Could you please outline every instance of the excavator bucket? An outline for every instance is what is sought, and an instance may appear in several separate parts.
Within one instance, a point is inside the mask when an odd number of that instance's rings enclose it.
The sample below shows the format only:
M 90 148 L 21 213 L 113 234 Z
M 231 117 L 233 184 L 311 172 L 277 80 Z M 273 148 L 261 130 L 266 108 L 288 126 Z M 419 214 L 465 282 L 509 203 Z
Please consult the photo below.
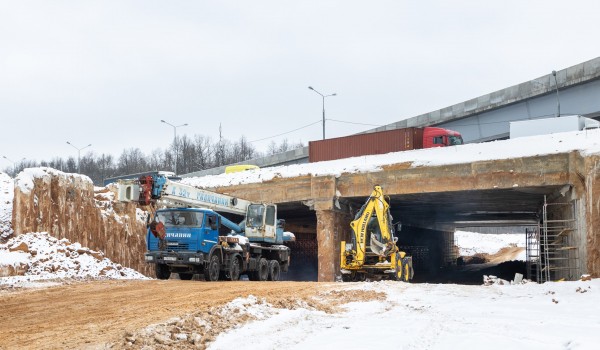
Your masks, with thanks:
M 375 234 L 371 234 L 370 239 L 370 248 L 372 252 L 378 255 L 383 257 L 388 256 L 391 251 L 393 250 L 394 244 L 395 243 L 391 242 L 384 243 L 380 242 Z

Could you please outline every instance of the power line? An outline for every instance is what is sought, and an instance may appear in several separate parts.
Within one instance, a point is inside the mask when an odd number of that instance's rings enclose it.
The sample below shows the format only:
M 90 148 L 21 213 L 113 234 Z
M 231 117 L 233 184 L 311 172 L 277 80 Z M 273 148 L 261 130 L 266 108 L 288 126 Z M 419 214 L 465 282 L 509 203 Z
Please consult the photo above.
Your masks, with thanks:
M 322 122 L 323 121 L 319 120 L 312 123 L 306 125 L 286 132 L 271 136 L 260 139 L 250 141 L 248 141 L 252 143 L 262 141 L 273 138 L 288 134 L 308 127 Z M 371 124 L 354 122 L 339 120 L 333 119 L 329 119 L 329 118 L 325 120 L 336 122 L 359 125 L 371 126 L 380 127 L 385 125 Z
M 251 141 L 251 143 L 258 142 L 270 139 L 291 133 L 311 126 L 322 122 L 322 119 L 298 128 L 285 132 L 275 135 Z M 459 127 L 481 125 L 497 124 L 504 123 L 508 123 L 512 121 L 517 121 L 526 120 L 529 118 L 524 118 L 522 119 L 510 120 L 491 122 L 484 122 L 464 124 L 456 124 L 448 126 L 450 127 Z M 369 126 L 380 127 L 384 126 L 389 124 L 384 125 L 353 122 L 327 118 L 326 120 L 336 122 L 349 124 Z M 555 114 L 549 114 L 547 115 L 539 115 L 533 118 L 534 119 L 551 116 Z M 576 114 L 575 112 L 570 114 Z
M 280 136 L 294 132 L 308 127 L 322 122 L 322 120 L 317 120 L 319 121 L 314 122 L 298 128 L 282 133 L 264 138 L 251 141 L 248 141 L 252 143 L 262 141 Z
M 332 119 L 327 119 L 325 120 L 331 121 L 343 123 L 359 125 L 372 126 L 380 127 L 385 125 L 370 124 L 364 123 L 353 122 L 340 120 Z

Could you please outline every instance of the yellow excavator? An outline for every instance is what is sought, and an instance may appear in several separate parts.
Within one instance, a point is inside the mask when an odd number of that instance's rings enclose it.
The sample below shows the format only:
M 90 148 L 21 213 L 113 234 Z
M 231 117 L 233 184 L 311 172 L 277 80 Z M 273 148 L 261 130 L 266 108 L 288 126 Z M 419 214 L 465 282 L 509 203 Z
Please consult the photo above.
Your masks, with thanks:
M 402 281 L 408 281 L 412 279 L 414 274 L 411 256 L 407 256 L 405 252 L 400 251 L 396 245 L 397 237 L 393 236 L 392 218 L 389 205 L 385 198 L 381 187 L 376 185 L 370 196 L 361 208 L 350 225 L 354 235 L 351 242 L 341 241 L 341 265 L 342 281 L 356 281 L 388 279 Z

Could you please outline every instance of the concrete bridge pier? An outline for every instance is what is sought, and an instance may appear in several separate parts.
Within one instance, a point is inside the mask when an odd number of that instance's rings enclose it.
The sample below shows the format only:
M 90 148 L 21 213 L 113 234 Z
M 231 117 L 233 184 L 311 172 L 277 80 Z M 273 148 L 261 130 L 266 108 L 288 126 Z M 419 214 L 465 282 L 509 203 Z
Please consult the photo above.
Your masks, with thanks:
M 333 205 L 333 200 L 330 200 L 315 208 L 317 220 L 318 267 L 318 282 L 331 282 L 335 281 L 336 276 L 340 275 L 340 265 L 339 261 L 341 252 L 339 243 L 343 240 L 348 240 L 351 236 L 350 222 L 352 218 L 348 211 L 338 209 Z

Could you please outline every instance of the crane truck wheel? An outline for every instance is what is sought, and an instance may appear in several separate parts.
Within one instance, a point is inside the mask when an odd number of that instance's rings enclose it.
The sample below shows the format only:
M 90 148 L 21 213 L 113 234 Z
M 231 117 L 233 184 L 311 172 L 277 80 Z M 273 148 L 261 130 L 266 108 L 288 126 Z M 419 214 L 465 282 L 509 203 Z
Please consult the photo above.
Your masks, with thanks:
M 241 262 L 240 258 L 236 256 L 236 257 L 232 258 L 231 261 L 229 268 L 229 271 L 227 275 L 228 279 L 232 281 L 236 281 L 239 280 L 240 276 Z
M 251 281 L 259 281 L 258 274 L 258 272 L 256 271 L 252 271 L 247 273 L 248 279 Z
M 268 280 L 269 276 L 269 264 L 266 258 L 261 258 L 258 263 L 258 270 L 257 272 L 259 281 L 264 281 Z
M 159 279 L 164 280 L 169 279 L 171 273 L 169 267 L 165 264 L 156 264 L 155 268 L 156 276 Z
M 269 263 L 269 280 L 272 281 L 278 281 L 280 278 L 280 265 L 278 261 L 276 260 L 271 260 Z
M 210 258 L 208 265 L 205 267 L 204 272 L 205 280 L 214 282 L 219 280 L 220 266 L 219 257 L 217 254 L 213 254 Z

